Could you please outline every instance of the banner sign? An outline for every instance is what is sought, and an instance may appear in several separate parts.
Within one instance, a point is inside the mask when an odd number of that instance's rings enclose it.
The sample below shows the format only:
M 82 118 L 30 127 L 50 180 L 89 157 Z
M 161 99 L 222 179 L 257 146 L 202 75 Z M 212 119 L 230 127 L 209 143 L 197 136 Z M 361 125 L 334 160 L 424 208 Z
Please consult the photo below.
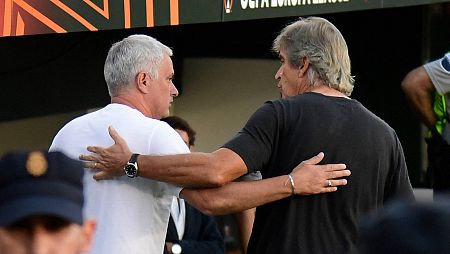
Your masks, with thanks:
M 270 18 L 288 16 L 295 16 L 316 15 L 320 14 L 344 12 L 349 11 L 375 9 L 407 6 L 443 2 L 450 2 L 450 1 L 439 1 L 403 0 L 321 0 L 224 0 L 224 17 L 223 21 L 228 21 Z
M 450 2 L 450 0 L 0 0 L 0 36 L 16 36 L 37 34 L 91 31 L 172 25 L 257 19 L 290 16 L 314 15 L 357 10 L 394 7 L 445 2 Z

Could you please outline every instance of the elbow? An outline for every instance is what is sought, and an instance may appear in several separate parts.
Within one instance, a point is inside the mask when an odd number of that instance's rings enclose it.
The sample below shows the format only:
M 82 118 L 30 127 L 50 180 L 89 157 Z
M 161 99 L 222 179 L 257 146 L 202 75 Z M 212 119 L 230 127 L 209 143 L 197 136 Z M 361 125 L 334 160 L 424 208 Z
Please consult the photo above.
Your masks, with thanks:
M 211 186 L 209 187 L 216 187 L 214 188 L 221 187 L 227 183 L 226 178 L 220 173 L 215 170 L 211 170 L 211 173 L 209 177 L 209 183 Z
M 221 187 L 230 181 L 228 174 L 227 169 L 223 167 L 223 163 L 222 163 L 218 160 L 213 160 L 208 167 L 209 168 L 208 173 L 208 178 L 207 176 L 209 187 Z
M 404 93 L 407 94 L 414 90 L 414 82 L 412 81 L 411 74 L 409 74 L 402 80 L 401 85 L 401 87 Z
M 204 189 L 183 189 L 183 197 L 192 205 L 201 212 L 206 215 L 212 216 L 225 214 L 229 211 L 232 206 L 232 202 L 223 197 L 218 189 L 214 188 L 208 188 Z
M 205 215 L 210 216 L 214 216 L 219 215 L 215 210 L 207 207 L 201 207 L 203 208 L 199 208 L 198 210 Z
M 213 199 L 204 200 L 201 205 L 200 205 L 196 208 L 201 211 L 204 214 L 210 216 L 214 216 L 227 214 L 226 204 L 219 199 L 221 198 L 211 198 Z

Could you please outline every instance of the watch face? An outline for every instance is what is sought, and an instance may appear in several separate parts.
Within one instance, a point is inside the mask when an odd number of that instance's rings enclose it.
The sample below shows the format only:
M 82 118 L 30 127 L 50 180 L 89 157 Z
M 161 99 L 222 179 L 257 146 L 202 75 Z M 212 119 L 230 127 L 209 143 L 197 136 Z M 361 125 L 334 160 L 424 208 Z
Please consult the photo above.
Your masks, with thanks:
M 127 176 L 131 177 L 135 177 L 137 172 L 136 168 L 135 166 L 131 164 L 127 164 L 125 167 L 125 172 Z

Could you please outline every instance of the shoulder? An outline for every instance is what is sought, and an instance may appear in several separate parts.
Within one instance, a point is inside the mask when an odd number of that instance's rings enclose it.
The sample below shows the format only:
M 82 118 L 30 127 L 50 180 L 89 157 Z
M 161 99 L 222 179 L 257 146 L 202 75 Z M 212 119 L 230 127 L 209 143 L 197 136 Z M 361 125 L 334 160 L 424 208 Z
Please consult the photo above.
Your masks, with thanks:
M 152 124 L 154 126 L 153 131 L 150 138 L 150 152 L 154 154 L 170 154 L 185 153 L 189 153 L 189 149 L 184 142 L 178 133 L 171 127 L 167 123 L 157 120 L 153 119 Z

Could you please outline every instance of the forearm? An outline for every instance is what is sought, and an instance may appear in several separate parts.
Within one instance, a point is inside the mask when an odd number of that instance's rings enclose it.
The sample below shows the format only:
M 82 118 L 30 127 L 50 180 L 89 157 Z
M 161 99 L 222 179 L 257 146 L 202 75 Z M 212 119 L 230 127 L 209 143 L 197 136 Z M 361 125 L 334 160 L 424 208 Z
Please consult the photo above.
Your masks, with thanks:
M 236 154 L 227 149 L 220 149 L 213 153 L 196 153 L 161 156 L 142 155 L 138 157 L 139 172 L 139 176 L 160 181 L 173 183 L 187 187 L 217 187 L 229 182 L 242 175 L 247 171 L 245 164 Z
M 432 108 L 433 103 L 432 99 L 428 93 L 420 93 L 416 92 L 416 93 L 410 95 L 408 98 L 409 103 L 413 109 L 419 117 L 422 123 L 430 129 L 433 129 L 437 120 L 437 118 L 435 114 L 434 115 L 433 106 Z
M 222 215 L 241 211 L 268 203 L 288 197 L 293 193 L 289 182 L 288 176 L 285 175 L 257 181 L 243 182 L 232 182 L 218 188 L 196 189 L 183 189 L 181 195 L 192 205 L 205 214 L 210 215 Z
M 245 254 L 247 249 L 248 244 L 251 234 L 255 217 L 256 208 L 251 208 L 241 212 L 235 213 L 234 216 L 237 222 L 240 234 L 241 244 Z

